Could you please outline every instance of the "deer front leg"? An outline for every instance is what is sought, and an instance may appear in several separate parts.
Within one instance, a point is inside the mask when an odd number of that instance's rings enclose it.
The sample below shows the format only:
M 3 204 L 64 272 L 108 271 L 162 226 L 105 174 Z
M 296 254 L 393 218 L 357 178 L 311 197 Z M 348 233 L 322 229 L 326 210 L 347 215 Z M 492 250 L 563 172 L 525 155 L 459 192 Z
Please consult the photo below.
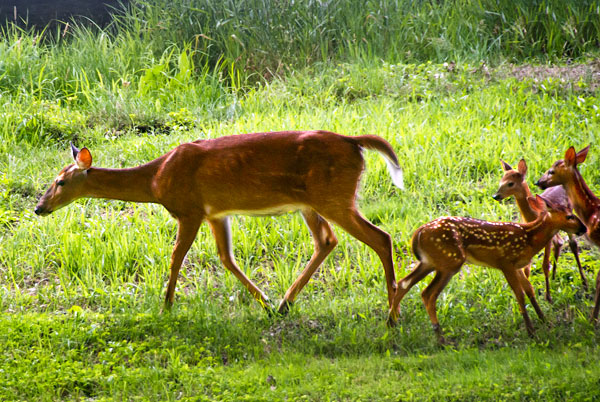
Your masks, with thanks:
M 309 262 L 303 271 L 287 291 L 278 308 L 278 313 L 283 314 L 287 313 L 296 296 L 310 279 L 316 270 L 335 247 L 339 243 L 329 224 L 318 214 L 311 210 L 301 212 L 314 240 L 314 252 Z
M 227 217 L 220 219 L 209 219 L 208 221 L 217 245 L 218 253 L 221 261 L 226 268 L 236 276 L 253 296 L 263 307 L 267 312 L 271 313 L 271 308 L 268 297 L 242 272 L 235 262 L 232 251 L 230 226 L 229 223 L 229 219 Z
M 525 293 L 528 297 L 538 316 L 542 321 L 545 321 L 545 317 L 537 301 L 535 296 L 535 292 L 533 287 L 525 275 L 524 276 L 523 270 L 515 270 L 516 273 L 523 289 Z
M 503 273 L 515 295 L 529 335 L 533 336 L 535 332 L 531 321 L 526 310 L 524 296 L 524 292 L 516 270 L 510 269 L 502 269 Z
M 164 308 L 169 311 L 173 304 L 176 284 L 180 268 L 185 257 L 195 238 L 200 225 L 203 219 L 178 218 L 178 231 L 174 248 L 171 258 L 170 269 L 170 274 L 166 294 Z
M 549 241 L 546 245 L 544 249 L 544 254 L 543 258 L 542 267 L 545 278 L 546 296 L 545 294 L 546 300 L 550 303 L 552 303 L 552 299 L 551 295 L 549 278 L 550 274 L 550 256 L 552 251 L 553 241 Z
M 596 324 L 596 326 L 599 322 L 598 317 L 599 317 L 600 307 L 600 272 L 599 270 L 596 279 L 595 303 L 594 308 L 592 314 L 592 322 Z
M 579 250 L 575 235 L 569 234 L 569 246 L 573 254 L 577 264 L 578 268 L 582 281 L 582 285 L 586 293 L 589 289 L 587 280 L 585 274 L 585 272 L 580 261 L 579 254 Z

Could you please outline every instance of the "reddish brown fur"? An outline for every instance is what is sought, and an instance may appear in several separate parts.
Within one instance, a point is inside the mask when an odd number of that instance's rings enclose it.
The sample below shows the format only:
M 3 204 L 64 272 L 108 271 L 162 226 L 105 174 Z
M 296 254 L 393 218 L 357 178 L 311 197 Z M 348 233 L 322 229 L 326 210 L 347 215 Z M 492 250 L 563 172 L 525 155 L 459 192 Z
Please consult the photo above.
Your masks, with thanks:
M 596 246 L 600 247 L 600 201 L 589 188 L 577 168 L 577 165 L 584 162 L 587 156 L 589 150 L 589 146 L 577 153 L 572 145 L 566 152 L 563 160 L 556 161 L 548 171 L 540 178 L 536 184 L 542 188 L 562 185 L 566 192 L 569 199 L 572 203 L 575 211 L 585 224 L 587 228 L 587 236 Z M 592 321 L 598 323 L 598 318 L 600 310 L 600 270 L 596 276 L 595 304 L 592 313 Z
M 395 279 L 390 236 L 363 218 L 355 205 L 358 184 L 364 165 L 361 148 L 373 149 L 381 153 L 399 170 L 397 159 L 391 146 L 379 137 L 370 135 L 350 137 L 323 131 L 256 133 L 224 137 L 183 144 L 164 155 L 144 165 L 127 169 L 104 169 L 91 167 L 91 155 L 87 149 L 73 150 L 76 164 L 63 169 L 36 207 L 36 213 L 45 215 L 81 197 L 105 198 L 162 204 L 178 221 L 178 232 L 170 266 L 170 276 L 165 301 L 167 308 L 173 303 L 178 272 L 185 256 L 195 237 L 201 222 L 207 220 L 215 237 L 221 261 L 246 287 L 263 306 L 269 307 L 268 298 L 238 267 L 233 259 L 228 215 L 239 213 L 248 214 L 272 214 L 300 210 L 314 238 L 315 252 L 305 269 L 287 292 L 279 308 L 280 312 L 284 312 L 336 244 L 337 240 L 327 220 L 334 222 L 377 252 L 384 266 L 390 304 L 395 290 Z
M 521 159 L 518 164 L 517 170 L 513 169 L 509 164 L 501 160 L 504 174 L 500 181 L 498 189 L 493 198 L 499 201 L 509 197 L 514 196 L 516 204 L 521 214 L 523 222 L 531 222 L 537 219 L 538 214 L 528 203 L 527 198 L 532 195 L 525 179 L 527 171 L 527 166 L 525 160 Z M 553 270 L 553 279 L 555 275 L 557 262 L 563 243 L 561 236 L 557 234 L 544 248 L 544 255 L 542 267 L 545 276 L 546 294 L 546 299 L 550 302 L 552 302 L 549 279 L 550 255 L 552 251 L 554 255 Z M 546 189 L 541 195 L 545 199 L 569 211 L 572 211 L 572 207 L 564 190 L 562 187 L 554 187 Z M 579 258 L 578 246 L 574 235 L 569 234 L 569 245 L 574 255 L 581 276 L 584 289 L 587 291 L 588 287 L 584 271 Z M 529 263 L 524 269 L 526 276 L 529 277 L 530 267 Z
M 392 325 L 397 321 L 399 304 L 407 292 L 430 273 L 435 271 L 435 277 L 422 293 L 422 298 L 435 330 L 440 340 L 443 341 L 436 311 L 436 299 L 450 280 L 466 262 L 493 267 L 501 270 L 515 294 L 528 331 L 532 335 L 533 327 L 525 308 L 524 293 L 528 296 L 539 317 L 544 318 L 535 298 L 535 293 L 522 269 L 541 248 L 560 230 L 566 230 L 570 232 L 582 232 L 586 229 L 579 219 L 562 208 L 549 204 L 551 210 L 546 210 L 543 199 L 539 197 L 528 200 L 539 215 L 533 222 L 520 223 L 491 222 L 468 218 L 456 217 L 443 217 L 421 226 L 413 235 L 413 250 L 419 261 L 415 269 L 404 278 L 398 281 L 396 293 L 390 309 L 388 322 Z

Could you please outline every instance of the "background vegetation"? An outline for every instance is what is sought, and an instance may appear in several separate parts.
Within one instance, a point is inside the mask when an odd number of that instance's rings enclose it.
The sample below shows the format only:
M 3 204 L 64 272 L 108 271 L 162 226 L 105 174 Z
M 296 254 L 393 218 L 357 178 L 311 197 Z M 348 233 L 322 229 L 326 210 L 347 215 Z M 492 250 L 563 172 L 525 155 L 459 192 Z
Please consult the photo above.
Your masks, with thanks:
M 515 206 L 491 199 L 501 174 L 499 157 L 513 163 L 525 156 L 531 183 L 570 145 L 593 147 L 581 171 L 593 190 L 599 191 L 598 151 L 594 151 L 600 122 L 598 43 L 600 36 L 600 4 L 596 1 L 473 1 L 286 2 L 259 0 L 213 2 L 176 0 L 168 2 L 135 2 L 107 28 L 71 23 L 54 31 L 4 26 L 0 46 L 0 353 L 0 399 L 220 399 L 224 400 L 523 399 L 598 399 L 600 386 L 599 333 L 587 322 L 593 300 L 582 289 L 571 253 L 565 252 L 552 285 L 554 304 L 541 302 L 549 323 L 536 322 L 537 337 L 527 338 L 515 300 L 500 273 L 471 266 L 451 282 L 437 304 L 441 322 L 454 347 L 437 347 L 418 293 L 426 284 L 417 285 L 403 301 L 400 327 L 385 327 L 386 303 L 382 265 L 372 251 L 337 229 L 341 242 L 302 293 L 288 317 L 269 318 L 219 262 L 209 230 L 203 226 L 182 270 L 173 313 L 159 313 L 176 226 L 162 207 L 101 200 L 82 200 L 44 219 L 32 215 L 33 207 L 49 182 L 69 160 L 68 142 L 89 146 L 99 167 L 124 167 L 143 163 L 186 141 L 248 132 L 290 129 L 325 129 L 350 135 L 374 132 L 391 141 L 405 170 L 407 190 L 395 190 L 379 157 L 369 152 L 358 203 L 367 217 L 394 237 L 398 277 L 407 274 L 413 259 L 409 249 L 410 234 L 418 225 L 444 214 L 517 221 Z M 235 254 L 241 266 L 276 303 L 311 256 L 312 241 L 299 215 L 293 214 L 269 218 L 234 218 Z M 590 283 L 599 269 L 598 252 L 581 243 Z M 533 286 L 543 289 L 539 258 L 534 261 Z

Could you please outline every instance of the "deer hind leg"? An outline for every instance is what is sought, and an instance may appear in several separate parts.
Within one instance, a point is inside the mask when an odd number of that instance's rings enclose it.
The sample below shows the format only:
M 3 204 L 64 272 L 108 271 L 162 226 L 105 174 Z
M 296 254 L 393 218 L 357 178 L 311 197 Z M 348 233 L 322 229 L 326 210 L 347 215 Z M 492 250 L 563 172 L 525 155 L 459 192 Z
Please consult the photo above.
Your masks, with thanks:
M 312 257 L 303 271 L 287 291 L 279 306 L 278 313 L 283 314 L 288 312 L 290 304 L 294 301 L 297 295 L 308 282 L 316 270 L 335 247 L 339 243 L 330 226 L 324 218 L 312 210 L 306 210 L 301 212 L 313 237 L 315 250 Z
M 514 293 L 516 298 L 528 332 L 530 336 L 533 336 L 534 332 L 533 326 L 526 310 L 525 303 L 524 295 L 524 291 L 519 278 L 518 270 L 506 269 L 501 270 Z
M 178 277 L 179 271 L 186 254 L 193 243 L 202 220 L 203 219 L 178 219 L 178 231 L 174 248 L 171 258 L 170 269 L 170 274 L 165 299 L 165 309 L 169 310 L 173 304 L 176 284 Z
M 577 264 L 578 268 L 582 281 L 582 285 L 586 293 L 589 289 L 587 280 L 585 274 L 585 272 L 580 261 L 579 254 L 579 250 L 575 235 L 569 233 L 569 246 L 573 254 Z
M 551 295 L 549 278 L 550 270 L 549 272 L 550 264 L 550 256 L 552 248 L 554 242 L 551 239 L 546 245 L 544 250 L 544 254 L 543 258 L 542 267 L 545 278 L 546 295 L 545 296 L 546 300 L 550 303 L 552 303 L 552 299 Z
M 229 219 L 227 217 L 220 219 L 209 219 L 208 221 L 217 245 L 218 253 L 221 261 L 226 268 L 236 276 L 253 296 L 267 311 L 271 312 L 271 307 L 267 296 L 242 272 L 235 262 L 232 251 L 230 226 Z
M 426 277 L 430 273 L 434 271 L 434 268 L 422 261 L 419 261 L 416 267 L 405 277 L 398 281 L 397 287 L 388 316 L 388 325 L 393 326 L 396 324 L 398 318 L 399 306 L 400 302 L 412 287 Z
M 445 270 L 443 271 L 437 270 L 434 278 L 421 295 L 424 304 L 431 321 L 434 330 L 440 343 L 444 343 L 444 340 L 437 316 L 436 305 L 437 298 L 441 292 L 446 286 L 452 277 L 460 268 L 461 264 L 456 270 Z
M 333 209 L 326 211 L 318 211 L 321 215 L 337 224 L 351 235 L 371 248 L 377 253 L 384 267 L 388 296 L 388 302 L 391 307 L 396 287 L 393 260 L 391 236 L 368 221 L 353 207 L 343 209 Z

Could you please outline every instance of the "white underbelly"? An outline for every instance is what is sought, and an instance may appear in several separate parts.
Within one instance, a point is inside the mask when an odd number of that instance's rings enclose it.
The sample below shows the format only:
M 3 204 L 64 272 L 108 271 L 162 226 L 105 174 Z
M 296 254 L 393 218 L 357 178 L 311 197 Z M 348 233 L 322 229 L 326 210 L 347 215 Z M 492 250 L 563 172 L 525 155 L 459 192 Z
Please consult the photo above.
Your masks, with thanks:
M 306 206 L 299 204 L 285 204 L 283 205 L 278 205 L 261 209 L 241 209 L 221 210 L 208 205 L 204 207 L 208 218 L 222 218 L 228 216 L 235 215 L 258 216 L 264 216 L 279 215 L 297 211 Z

